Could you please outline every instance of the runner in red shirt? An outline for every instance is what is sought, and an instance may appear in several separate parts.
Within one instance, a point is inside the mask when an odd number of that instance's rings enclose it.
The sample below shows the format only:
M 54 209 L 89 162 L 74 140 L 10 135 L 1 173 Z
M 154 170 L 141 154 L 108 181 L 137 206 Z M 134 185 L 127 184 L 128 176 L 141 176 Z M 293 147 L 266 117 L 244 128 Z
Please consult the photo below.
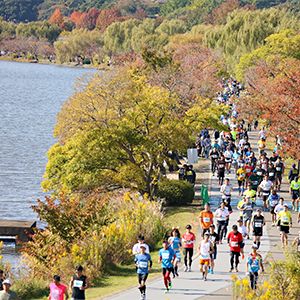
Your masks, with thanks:
M 251 167 L 251 163 L 252 162 L 248 161 L 245 167 L 245 168 L 247 172 L 246 177 L 246 185 L 248 185 L 249 179 L 249 178 L 251 175 L 254 169 L 252 165 Z
M 193 249 L 196 238 L 194 234 L 191 231 L 192 228 L 191 225 L 187 225 L 186 228 L 186 233 L 183 234 L 182 238 L 183 246 L 183 250 L 185 267 L 184 271 L 191 271 L 192 259 L 193 253 Z M 188 268 L 187 260 L 187 256 L 189 256 L 189 266 Z
M 238 272 L 238 267 L 240 252 L 240 245 L 241 245 L 243 241 L 243 237 L 241 233 L 237 231 L 239 230 L 238 229 L 237 225 L 233 225 L 232 228 L 232 232 L 229 233 L 227 238 L 230 249 L 230 262 L 231 268 L 230 266 L 229 272 L 232 272 L 233 268 L 234 260 L 235 258 L 235 271 Z

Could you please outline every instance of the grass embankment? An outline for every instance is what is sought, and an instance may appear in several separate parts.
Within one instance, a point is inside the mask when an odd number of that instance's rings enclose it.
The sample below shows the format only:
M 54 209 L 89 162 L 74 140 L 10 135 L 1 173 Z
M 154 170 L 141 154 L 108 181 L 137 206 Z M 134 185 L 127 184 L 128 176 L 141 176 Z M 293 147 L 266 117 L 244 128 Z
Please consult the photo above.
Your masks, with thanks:
M 131 265 L 122 265 L 113 266 L 108 274 L 103 276 L 101 280 L 98 282 L 96 287 L 93 287 L 86 292 L 86 299 L 97 299 L 133 286 L 136 286 L 137 282 L 136 270 L 133 264 Z M 186 230 L 184 229 L 187 224 L 191 224 L 193 228 L 197 228 L 199 210 L 196 210 L 195 207 L 174 207 L 166 210 L 165 218 L 170 230 L 173 226 L 179 226 L 181 234 Z M 149 275 L 149 279 L 150 279 L 161 274 L 161 267 L 158 263 L 158 254 L 159 250 L 162 246 L 157 244 L 157 249 L 151 251 L 151 255 L 153 262 L 153 266 L 151 271 Z

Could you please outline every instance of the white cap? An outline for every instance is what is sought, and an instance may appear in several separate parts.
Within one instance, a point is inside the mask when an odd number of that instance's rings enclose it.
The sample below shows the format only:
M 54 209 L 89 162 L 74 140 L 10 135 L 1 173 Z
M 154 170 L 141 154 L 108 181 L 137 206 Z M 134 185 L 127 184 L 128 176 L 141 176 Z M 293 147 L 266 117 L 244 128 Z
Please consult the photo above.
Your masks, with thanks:
M 245 198 L 252 198 L 248 195 L 246 195 Z
M 140 248 L 143 247 L 145 249 L 147 249 L 147 245 L 146 244 L 142 244 L 141 243 Z
M 11 286 L 11 281 L 9 279 L 5 279 L 2 283 L 3 284 L 10 284 Z
M 252 247 L 253 248 L 254 248 L 258 249 L 258 245 L 257 244 L 253 244 Z

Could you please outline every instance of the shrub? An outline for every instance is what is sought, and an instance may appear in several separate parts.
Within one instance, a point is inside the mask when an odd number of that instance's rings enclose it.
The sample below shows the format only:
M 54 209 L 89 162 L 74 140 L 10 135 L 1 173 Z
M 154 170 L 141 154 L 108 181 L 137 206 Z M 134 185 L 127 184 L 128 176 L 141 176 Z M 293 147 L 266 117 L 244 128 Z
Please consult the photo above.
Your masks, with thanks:
M 82 60 L 82 64 L 90 64 L 91 63 L 90 59 L 86 58 Z
M 35 58 L 35 56 L 33 55 L 28 54 L 27 57 L 28 60 L 34 60 Z
M 180 180 L 172 180 L 166 179 L 159 183 L 158 188 L 158 196 L 165 199 L 164 205 L 167 206 L 179 206 L 187 204 L 192 202 L 194 198 L 194 190 L 193 185 L 186 181 Z
M 14 53 L 13 53 L 11 55 L 12 60 L 13 59 L 20 57 L 16 54 Z

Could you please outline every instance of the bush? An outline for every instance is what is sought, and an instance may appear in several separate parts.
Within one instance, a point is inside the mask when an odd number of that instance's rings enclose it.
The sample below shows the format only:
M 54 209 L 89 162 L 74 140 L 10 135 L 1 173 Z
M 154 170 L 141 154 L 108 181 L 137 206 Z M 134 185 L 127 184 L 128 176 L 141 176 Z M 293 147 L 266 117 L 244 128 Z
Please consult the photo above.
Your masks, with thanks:
M 83 58 L 82 64 L 91 64 L 91 63 L 90 59 L 86 58 L 84 60 Z
M 158 186 L 158 196 L 165 199 L 165 201 L 164 205 L 167 206 L 179 206 L 187 204 L 192 202 L 194 198 L 194 189 L 193 185 L 186 181 L 180 180 L 174 180 L 164 179 Z
M 13 53 L 11 55 L 12 60 L 13 59 L 15 59 L 19 57 L 17 54 Z
M 33 55 L 28 54 L 27 57 L 28 60 L 34 60 L 35 58 L 35 56 Z

